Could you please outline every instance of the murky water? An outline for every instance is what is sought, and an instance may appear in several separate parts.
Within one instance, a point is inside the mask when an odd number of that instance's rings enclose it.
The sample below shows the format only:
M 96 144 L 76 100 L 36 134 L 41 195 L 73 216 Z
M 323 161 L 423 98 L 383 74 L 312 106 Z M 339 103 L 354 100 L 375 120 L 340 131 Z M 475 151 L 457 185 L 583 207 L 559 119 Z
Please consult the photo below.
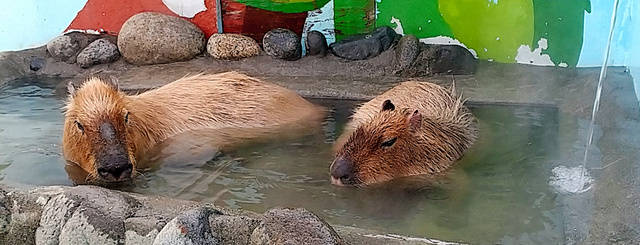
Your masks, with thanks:
M 547 107 L 486 105 L 472 105 L 473 112 L 480 120 L 480 140 L 456 167 L 445 177 L 434 179 L 416 177 L 404 179 L 373 188 L 359 189 L 331 186 L 329 182 L 328 167 L 332 159 L 331 143 L 339 134 L 355 101 L 313 101 L 333 109 L 321 132 L 295 139 L 256 144 L 221 153 L 188 141 L 175 144 L 158 160 L 163 165 L 141 176 L 131 191 L 156 194 L 185 199 L 213 202 L 218 205 L 261 212 L 275 206 L 303 207 L 313 211 L 333 224 L 351 225 L 391 233 L 484 244 L 491 243 L 507 243 L 556 244 L 564 242 L 561 215 L 554 192 L 548 183 L 554 157 L 561 151 L 558 136 L 559 126 L 557 109 Z M 53 88 L 57 81 L 27 81 L 0 89 L 0 182 L 5 184 L 72 185 L 64 170 L 64 162 L 60 153 L 60 141 L 62 133 L 62 92 Z

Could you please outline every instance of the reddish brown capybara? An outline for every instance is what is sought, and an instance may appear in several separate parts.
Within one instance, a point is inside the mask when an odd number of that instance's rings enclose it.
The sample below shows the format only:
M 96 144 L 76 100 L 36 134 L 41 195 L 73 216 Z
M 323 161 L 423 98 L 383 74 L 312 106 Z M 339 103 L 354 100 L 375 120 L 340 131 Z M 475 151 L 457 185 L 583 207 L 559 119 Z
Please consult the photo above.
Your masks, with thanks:
M 108 79 L 90 78 L 77 88 L 70 84 L 69 89 L 70 94 L 66 106 L 63 140 L 63 154 L 68 161 L 79 166 L 98 182 L 118 182 L 131 179 L 142 166 L 137 166 L 139 159 L 155 145 L 172 136 L 190 131 L 213 129 L 237 129 L 278 128 L 288 132 L 292 125 L 305 124 L 313 121 L 320 122 L 325 114 L 323 109 L 308 102 L 293 91 L 235 72 L 228 72 L 214 75 L 198 75 L 182 78 L 159 88 L 136 95 L 128 95 L 118 89 L 117 85 Z M 246 134 L 238 137 L 252 138 Z
M 462 97 L 455 95 L 455 89 L 448 90 L 433 83 L 409 81 L 402 83 L 359 107 L 346 127 L 344 132 L 335 143 L 335 158 L 330 168 L 331 180 L 333 184 L 362 186 L 387 181 L 398 177 L 440 173 L 448 169 L 474 142 L 477 137 L 477 123 L 475 118 L 463 104 Z

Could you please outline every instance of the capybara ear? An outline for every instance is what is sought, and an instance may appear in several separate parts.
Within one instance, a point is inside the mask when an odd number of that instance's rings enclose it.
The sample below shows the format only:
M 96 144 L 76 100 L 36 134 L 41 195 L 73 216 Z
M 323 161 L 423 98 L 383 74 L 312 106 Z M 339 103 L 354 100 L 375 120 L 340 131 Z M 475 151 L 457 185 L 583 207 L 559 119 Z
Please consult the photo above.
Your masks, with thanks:
M 392 100 L 386 100 L 383 102 L 382 109 L 381 111 L 385 111 L 390 110 L 388 111 L 393 111 L 395 108 L 394 104 L 390 101 Z
M 68 82 L 67 87 L 68 92 L 70 97 L 74 97 L 76 92 L 76 88 L 72 81 Z
M 422 117 L 421 113 L 417 110 L 415 110 L 409 117 L 409 127 L 411 130 L 415 130 L 419 128 L 421 125 Z

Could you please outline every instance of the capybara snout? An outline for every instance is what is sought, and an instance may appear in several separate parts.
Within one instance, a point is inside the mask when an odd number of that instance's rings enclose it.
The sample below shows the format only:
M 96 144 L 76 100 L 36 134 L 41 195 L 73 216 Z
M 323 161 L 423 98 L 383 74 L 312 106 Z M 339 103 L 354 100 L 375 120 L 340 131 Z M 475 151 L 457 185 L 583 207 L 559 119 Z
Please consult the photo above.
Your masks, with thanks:
M 119 136 L 111 122 L 103 122 L 99 128 L 99 135 L 97 138 L 98 142 L 95 145 L 99 146 L 96 153 L 96 169 L 99 175 L 103 180 L 110 181 L 122 181 L 130 179 L 131 177 L 133 166 L 129 158 L 129 154 L 126 148 L 126 137 L 123 137 L 124 132 Z
M 355 175 L 353 163 L 352 161 L 344 157 L 337 157 L 332 164 L 330 168 L 331 178 L 331 183 L 338 185 L 346 185 L 355 184 L 356 180 L 354 177 Z

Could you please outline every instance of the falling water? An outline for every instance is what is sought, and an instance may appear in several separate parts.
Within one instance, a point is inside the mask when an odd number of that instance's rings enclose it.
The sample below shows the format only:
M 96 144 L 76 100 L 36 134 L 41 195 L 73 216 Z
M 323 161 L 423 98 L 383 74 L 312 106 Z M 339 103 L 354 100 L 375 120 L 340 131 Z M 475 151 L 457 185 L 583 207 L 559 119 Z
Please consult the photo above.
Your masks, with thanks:
M 593 180 L 587 171 L 587 166 L 589 151 L 593 142 L 593 137 L 595 125 L 595 118 L 599 108 L 603 81 L 606 75 L 606 73 L 615 24 L 618 5 L 619 0 L 615 0 L 614 2 L 608 38 L 607 43 L 603 57 L 603 60 L 597 85 L 591 118 L 589 125 L 588 138 L 585 147 L 584 155 L 582 163 L 575 167 L 558 166 L 553 169 L 549 184 L 555 187 L 557 191 L 564 193 L 582 193 L 588 191 L 592 186 L 592 182 Z
M 600 101 L 602 88 L 602 84 L 605 77 L 608 64 L 608 60 L 610 53 L 611 47 L 611 43 L 613 36 L 617 12 L 618 4 L 619 0 L 614 1 L 609 33 L 607 43 L 603 57 L 603 60 L 598 82 L 591 116 L 591 120 L 589 126 L 589 135 L 587 143 L 585 149 L 583 160 L 581 167 L 581 179 L 585 179 L 585 175 L 587 160 L 588 160 L 589 150 L 592 144 L 595 125 L 595 120 L 596 114 L 599 108 Z M 589 182 L 583 184 L 583 189 L 578 192 L 586 191 L 591 187 Z

